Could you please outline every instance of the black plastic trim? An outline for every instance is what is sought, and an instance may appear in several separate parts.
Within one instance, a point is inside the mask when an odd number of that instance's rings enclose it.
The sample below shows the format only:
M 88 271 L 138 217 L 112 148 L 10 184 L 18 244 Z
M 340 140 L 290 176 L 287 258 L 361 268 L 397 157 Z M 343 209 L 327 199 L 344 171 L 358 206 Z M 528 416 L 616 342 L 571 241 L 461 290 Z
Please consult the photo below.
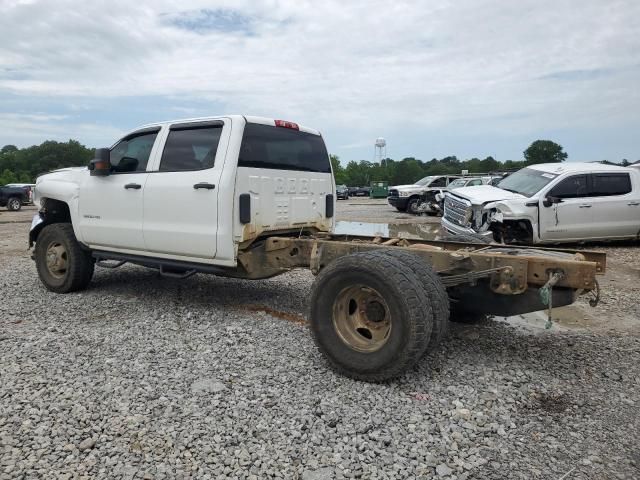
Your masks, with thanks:
M 332 218 L 334 215 L 334 198 L 333 194 L 327 194 L 325 198 L 326 207 L 325 208 L 325 213 L 327 218 Z
M 239 220 L 241 224 L 247 224 L 251 222 L 251 197 L 249 193 L 244 193 L 239 195 Z
M 214 120 L 212 121 L 205 121 L 186 123 L 182 123 L 172 124 L 169 129 L 172 131 L 179 130 L 196 129 L 200 128 L 223 127 L 225 123 L 221 120 Z
M 220 274 L 224 275 L 236 271 L 236 269 L 216 266 L 213 265 L 157 258 L 138 255 L 94 250 L 92 254 L 97 261 L 108 260 L 122 261 L 151 268 L 163 269 L 167 268 L 177 270 L 193 271 L 201 273 L 216 274 Z

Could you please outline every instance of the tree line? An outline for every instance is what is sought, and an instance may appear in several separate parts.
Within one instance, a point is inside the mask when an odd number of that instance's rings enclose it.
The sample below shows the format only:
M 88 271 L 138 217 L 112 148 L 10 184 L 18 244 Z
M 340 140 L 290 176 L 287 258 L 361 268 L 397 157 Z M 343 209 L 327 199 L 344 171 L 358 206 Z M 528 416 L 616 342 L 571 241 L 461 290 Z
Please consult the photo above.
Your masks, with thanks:
M 536 163 L 562 162 L 568 157 L 560 144 L 547 140 L 536 140 L 523 153 L 524 160 L 501 162 L 490 156 L 483 159 L 475 158 L 461 160 L 454 156 L 449 156 L 439 159 L 433 158 L 427 162 L 413 157 L 407 157 L 400 160 L 384 159 L 380 164 L 364 160 L 357 161 L 351 160 L 344 167 L 337 156 L 331 155 L 336 183 L 351 186 L 362 186 L 369 185 L 371 181 L 387 181 L 390 185 L 409 184 L 427 175 L 460 174 L 462 170 L 468 170 L 469 174 L 503 171 L 511 171 Z M 67 142 L 46 141 L 41 144 L 20 149 L 13 145 L 6 145 L 0 149 L 0 185 L 11 183 L 33 183 L 38 175 L 60 168 L 72 166 L 85 166 L 93 156 L 94 149 L 86 147 L 74 139 Z M 630 164 L 626 160 L 622 163 Z
M 342 166 L 337 156 L 331 155 L 336 183 L 351 186 L 364 186 L 369 185 L 371 181 L 387 181 L 391 185 L 411 184 L 423 177 L 431 175 L 460 174 L 465 169 L 469 174 L 512 171 L 537 163 L 551 163 L 564 161 L 568 156 L 561 145 L 549 140 L 536 140 L 523 153 L 524 159 L 516 161 L 508 160 L 501 162 L 490 156 L 483 159 L 476 158 L 461 160 L 454 156 L 449 156 L 439 159 L 434 158 L 428 161 L 424 161 L 413 157 L 408 157 L 398 161 L 389 158 L 383 159 L 380 164 L 364 160 L 348 162 L 346 166 Z
M 67 142 L 46 141 L 41 144 L 20 149 L 13 145 L 6 145 L 0 149 L 0 185 L 11 183 L 34 183 L 37 176 L 53 170 L 65 167 L 87 165 L 94 153 L 94 149 L 86 147 L 74 139 Z

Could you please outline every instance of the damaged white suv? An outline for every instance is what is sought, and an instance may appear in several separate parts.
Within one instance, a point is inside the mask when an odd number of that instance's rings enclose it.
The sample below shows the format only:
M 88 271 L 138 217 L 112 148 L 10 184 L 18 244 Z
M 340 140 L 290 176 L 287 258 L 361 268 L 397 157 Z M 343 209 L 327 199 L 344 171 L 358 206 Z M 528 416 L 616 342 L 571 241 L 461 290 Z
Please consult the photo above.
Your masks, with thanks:
M 463 235 L 481 235 L 498 242 L 509 243 L 537 244 L 602 240 L 634 239 L 640 237 L 640 170 L 595 163 L 552 163 L 533 165 L 522 169 L 501 181 L 497 187 L 487 185 L 457 189 L 446 194 L 442 225 L 449 233 Z

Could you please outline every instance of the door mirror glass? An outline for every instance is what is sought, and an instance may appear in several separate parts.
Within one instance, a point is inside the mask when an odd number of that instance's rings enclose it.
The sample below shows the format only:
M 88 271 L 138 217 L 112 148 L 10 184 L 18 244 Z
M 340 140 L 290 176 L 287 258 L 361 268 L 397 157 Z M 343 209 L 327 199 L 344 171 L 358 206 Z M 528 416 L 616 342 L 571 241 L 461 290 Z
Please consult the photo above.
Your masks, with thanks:
M 111 171 L 110 154 L 110 150 L 107 148 L 100 148 L 95 150 L 95 158 L 91 160 L 88 167 L 90 171 L 90 176 L 105 176 L 109 175 Z

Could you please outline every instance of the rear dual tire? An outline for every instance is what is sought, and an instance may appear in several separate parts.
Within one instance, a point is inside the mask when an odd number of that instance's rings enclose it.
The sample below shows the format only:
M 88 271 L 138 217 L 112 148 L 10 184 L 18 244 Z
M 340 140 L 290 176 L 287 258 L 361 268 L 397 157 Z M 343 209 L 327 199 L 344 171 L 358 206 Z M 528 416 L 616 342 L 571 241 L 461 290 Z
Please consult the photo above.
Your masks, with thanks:
M 413 268 L 408 263 L 419 264 L 423 261 L 410 253 L 400 255 L 390 250 L 357 253 L 336 259 L 321 271 L 312 289 L 310 320 L 312 334 L 319 350 L 324 354 L 332 368 L 339 373 L 355 379 L 374 382 L 383 381 L 399 376 L 415 365 L 427 350 L 438 343 L 443 334 L 441 318 L 446 314 L 441 291 L 433 286 L 432 270 L 427 281 L 420 278 L 427 270 L 421 267 Z

